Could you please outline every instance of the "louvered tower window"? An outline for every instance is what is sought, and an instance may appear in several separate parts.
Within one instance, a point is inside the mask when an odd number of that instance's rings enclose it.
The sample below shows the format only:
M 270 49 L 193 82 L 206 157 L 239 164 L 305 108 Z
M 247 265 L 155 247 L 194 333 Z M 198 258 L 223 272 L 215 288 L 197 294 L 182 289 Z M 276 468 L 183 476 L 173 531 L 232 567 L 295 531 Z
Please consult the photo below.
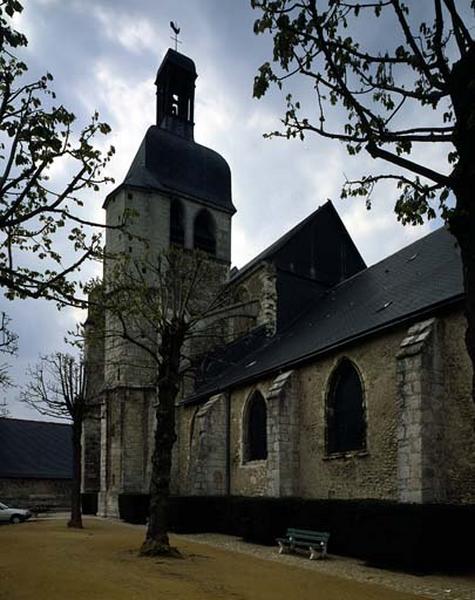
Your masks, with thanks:
M 214 255 L 216 254 L 216 242 L 215 227 L 213 219 L 211 215 L 207 210 L 203 209 L 198 214 L 194 222 L 194 248 L 199 249 Z
M 184 246 L 184 212 L 182 204 L 179 200 L 173 200 L 171 204 L 170 211 L 170 242 L 175 245 Z

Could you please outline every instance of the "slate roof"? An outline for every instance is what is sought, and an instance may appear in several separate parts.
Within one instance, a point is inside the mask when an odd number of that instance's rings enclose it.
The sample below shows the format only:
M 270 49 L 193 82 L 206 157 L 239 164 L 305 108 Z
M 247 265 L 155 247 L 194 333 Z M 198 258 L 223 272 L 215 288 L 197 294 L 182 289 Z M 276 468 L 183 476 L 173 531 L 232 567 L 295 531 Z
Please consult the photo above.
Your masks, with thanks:
M 352 249 L 359 258 L 363 267 L 367 266 L 366 265 L 351 237 L 349 235 L 340 217 L 331 200 L 327 200 L 324 204 L 321 205 L 313 212 L 284 234 L 269 246 L 242 267 L 233 272 L 230 280 L 233 282 L 239 279 L 245 274 L 251 271 L 256 266 L 264 262 L 270 260 L 292 240 L 310 223 L 317 220 L 320 214 L 324 212 L 330 212 L 335 220 L 340 227 Z
M 192 73 L 194 75 L 196 75 L 196 68 L 193 60 L 187 56 L 180 53 L 176 51 L 171 48 L 169 48 L 157 72 L 156 82 L 158 80 L 160 75 L 165 68 L 170 64 L 172 64 Z
M 5 418 L 0 418 L 0 478 L 72 479 L 72 429 L 70 425 L 66 424 Z
M 191 140 L 185 138 L 156 125 L 152 125 L 147 131 L 123 183 L 119 187 L 123 185 L 183 195 L 233 214 L 236 209 L 232 203 L 231 192 L 231 174 L 229 166 L 223 157 L 216 152 Z M 108 198 L 117 191 L 109 193 Z
M 392 326 L 421 316 L 440 307 L 459 302 L 463 299 L 463 284 L 461 259 L 455 240 L 445 228 L 441 228 L 315 297 L 306 311 L 285 329 L 255 351 L 244 355 L 230 367 L 198 388 L 193 396 L 185 399 L 184 403 L 198 401 L 210 395 L 261 377 L 266 374 L 285 369 Z

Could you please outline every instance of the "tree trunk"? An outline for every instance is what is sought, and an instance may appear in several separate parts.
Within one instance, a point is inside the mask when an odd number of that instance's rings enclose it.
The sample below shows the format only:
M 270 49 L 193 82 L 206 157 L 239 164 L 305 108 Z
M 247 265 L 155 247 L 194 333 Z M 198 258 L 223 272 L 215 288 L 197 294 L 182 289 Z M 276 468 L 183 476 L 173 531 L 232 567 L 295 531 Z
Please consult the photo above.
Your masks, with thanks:
M 181 332 L 172 329 L 163 332 L 160 351 L 161 359 L 158 375 L 158 383 L 157 387 L 158 403 L 156 410 L 156 426 L 152 464 L 152 472 L 150 486 L 150 498 L 149 519 L 145 541 L 140 550 L 140 554 L 148 556 L 165 555 L 179 556 L 179 552 L 174 548 L 170 546 L 168 534 L 168 509 L 173 445 L 176 439 L 175 424 L 175 402 L 179 387 L 179 372 L 181 348 L 183 343 L 183 336 Z
M 465 313 L 467 321 L 467 327 L 465 339 L 468 353 L 472 363 L 472 397 L 475 403 L 475 197 L 473 191 L 475 187 L 475 44 L 453 67 L 450 82 L 450 92 L 456 120 L 454 135 L 454 143 L 459 155 L 459 160 L 452 178 L 452 188 L 456 197 L 456 206 L 448 221 L 449 228 L 459 244 L 462 259 L 465 297 Z
M 460 192 L 457 196 L 457 208 L 454 214 L 449 221 L 449 227 L 454 236 L 457 240 L 461 253 L 463 268 L 463 275 L 465 298 L 465 314 L 467 322 L 467 327 L 465 335 L 465 340 L 466 346 L 472 365 L 472 398 L 475 403 L 475 207 L 472 200 L 471 205 L 464 198 L 460 198 Z M 461 205 L 466 206 L 467 210 L 459 210 Z M 472 189 L 475 185 L 475 177 L 473 180 Z
M 81 447 L 82 425 L 82 420 L 77 421 L 79 422 L 73 421 L 73 476 L 71 492 L 71 510 L 70 519 L 68 523 L 68 527 L 75 528 L 82 528 L 81 501 Z

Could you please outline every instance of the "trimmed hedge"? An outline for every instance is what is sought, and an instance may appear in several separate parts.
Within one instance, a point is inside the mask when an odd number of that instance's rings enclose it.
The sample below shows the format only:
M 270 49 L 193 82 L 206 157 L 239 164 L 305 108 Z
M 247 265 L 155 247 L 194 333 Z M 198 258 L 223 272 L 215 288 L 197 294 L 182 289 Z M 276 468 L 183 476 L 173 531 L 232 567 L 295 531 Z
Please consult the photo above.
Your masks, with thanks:
M 276 537 L 283 535 L 288 527 L 293 527 L 330 532 L 329 552 L 363 559 L 377 565 L 389 565 L 424 571 L 464 569 L 475 567 L 473 548 L 475 537 L 475 506 L 401 504 L 387 501 L 363 500 L 311 500 L 294 498 L 210 497 L 171 497 L 169 519 L 171 531 L 178 533 L 214 532 L 241 536 L 245 541 L 274 546 Z M 148 513 L 148 496 L 122 495 L 119 499 L 120 517 L 130 522 L 145 523 Z
M 81 493 L 81 501 L 82 513 L 86 515 L 93 515 L 97 514 L 98 506 L 98 493 Z
M 120 494 L 118 499 L 119 507 L 119 514 L 120 518 L 130 523 L 139 524 L 143 524 L 147 522 L 149 511 L 149 495 L 133 494 Z

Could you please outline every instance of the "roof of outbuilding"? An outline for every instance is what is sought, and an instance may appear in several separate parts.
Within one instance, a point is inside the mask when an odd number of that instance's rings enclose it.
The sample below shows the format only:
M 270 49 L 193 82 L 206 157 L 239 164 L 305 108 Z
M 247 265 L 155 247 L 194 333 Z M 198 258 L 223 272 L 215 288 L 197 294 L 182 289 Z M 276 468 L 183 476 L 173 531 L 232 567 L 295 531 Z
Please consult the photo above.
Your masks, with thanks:
M 136 155 L 122 185 L 179 194 L 198 200 L 203 203 L 230 213 L 235 212 L 231 196 L 231 174 L 229 166 L 223 157 L 216 152 L 191 140 L 175 134 L 163 128 L 153 125 L 148 129 Z
M 71 425 L 58 423 L 24 420 L 9 418 L 0 418 L 0 478 L 72 479 L 72 430 Z
M 463 296 L 462 264 L 455 240 L 445 228 L 441 228 L 317 296 L 305 312 L 279 334 L 271 338 L 254 352 L 245 354 L 229 368 L 222 370 L 220 374 L 204 383 L 186 402 L 192 402 L 278 370 L 289 367 L 386 328 L 407 321 L 436 308 L 461 300 Z

